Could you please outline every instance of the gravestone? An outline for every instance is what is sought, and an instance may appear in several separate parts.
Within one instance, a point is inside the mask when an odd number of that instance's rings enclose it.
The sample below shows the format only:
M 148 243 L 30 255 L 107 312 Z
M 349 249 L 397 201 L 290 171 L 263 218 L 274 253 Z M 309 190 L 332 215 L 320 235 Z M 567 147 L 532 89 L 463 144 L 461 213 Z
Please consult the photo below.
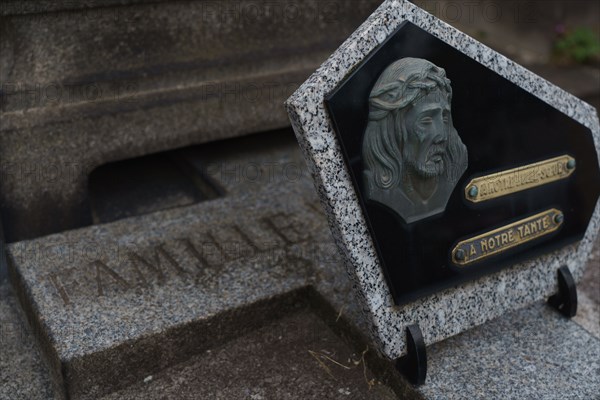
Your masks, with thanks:
M 599 227 L 600 172 L 599 167 L 600 129 L 595 109 L 407 1 L 386 0 L 286 102 L 291 122 L 310 169 L 334 237 L 370 325 L 371 337 L 385 357 L 395 360 L 408 353 L 407 327 L 419 325 L 425 344 L 432 344 L 560 291 L 556 271 L 564 265 L 575 279 L 580 279 Z
M 37 83 L 51 89 L 59 79 L 80 84 L 60 86 L 66 95 L 58 103 L 25 85 L 9 86 L 3 103 L 0 154 L 2 174 L 3 221 L 7 230 L 7 250 L 12 288 L 0 281 L 0 316 L 3 338 L 0 342 L 0 398 L 51 399 L 50 373 L 57 398 L 78 399 L 224 397 L 229 399 L 266 398 L 375 398 L 380 388 L 384 398 L 396 398 L 385 388 L 388 384 L 399 398 L 438 398 L 454 392 L 458 398 L 539 398 L 550 392 L 562 399 L 576 387 L 581 398 L 591 398 L 599 391 L 594 368 L 600 349 L 599 341 L 549 309 L 523 308 L 430 347 L 432 377 L 425 388 L 410 388 L 363 336 L 374 318 L 362 318 L 324 217 L 290 129 L 210 144 L 206 142 L 287 126 L 282 101 L 289 96 L 290 83 L 303 81 L 380 1 L 306 1 L 291 21 L 279 17 L 281 9 L 297 10 L 298 2 L 258 2 L 265 17 L 240 25 L 225 2 L 173 2 L 149 0 L 99 0 L 89 4 L 35 2 L 25 6 L 16 1 L 1 9 L 2 42 L 8 39 L 8 81 Z M 448 64 L 415 55 L 445 72 L 454 96 L 435 97 L 435 103 L 447 102 L 454 129 L 467 151 L 466 166 L 474 161 L 468 132 L 458 118 L 456 81 Z M 438 209 L 455 210 L 452 196 L 458 188 L 469 190 L 483 175 L 469 176 L 468 186 L 463 172 L 438 198 Z M 81 102 L 76 92 L 92 83 L 104 89 L 103 102 Z M 586 170 L 579 155 L 567 154 L 577 162 L 557 183 L 570 181 Z M 186 176 L 174 174 L 158 161 L 178 156 Z M 168 185 L 162 186 L 138 179 L 156 176 L 147 166 L 160 169 Z M 274 96 L 244 97 L 245 89 L 263 85 Z M 479 208 L 489 203 L 483 190 L 467 200 Z M 256 10 L 256 1 L 231 2 L 234 10 Z M 415 225 L 440 216 L 416 210 Z M 117 75 L 106 75 L 106 59 L 119 66 Z M 27 317 L 33 329 L 30 336 L 21 329 L 20 318 Z M 130 192 L 144 197 L 125 209 Z M 470 235 L 451 243 L 457 254 Z M 195 190 L 164 190 L 172 186 L 183 189 L 193 179 Z M 147 162 L 133 164 L 141 174 L 128 166 L 140 155 Z M 434 322 L 442 325 L 449 314 L 441 313 Z M 465 268 L 482 265 L 464 258 Z M 585 348 L 585 361 L 572 354 Z M 403 341 L 403 326 L 392 333 Z M 415 301 L 398 298 L 392 300 L 407 305 Z M 565 218 L 556 232 L 560 233 L 570 219 Z M 517 357 L 503 357 L 509 348 Z M 444 157 L 433 153 L 434 164 Z M 115 84 L 125 79 L 134 86 Z M 535 335 L 551 329 L 554 335 Z M 514 385 L 521 380 L 531 385 Z

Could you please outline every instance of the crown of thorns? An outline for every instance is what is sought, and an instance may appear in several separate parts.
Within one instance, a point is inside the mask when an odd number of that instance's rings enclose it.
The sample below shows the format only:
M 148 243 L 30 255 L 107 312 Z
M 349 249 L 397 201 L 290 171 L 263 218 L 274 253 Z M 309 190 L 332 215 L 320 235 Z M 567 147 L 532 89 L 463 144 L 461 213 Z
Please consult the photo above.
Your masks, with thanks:
M 369 99 L 369 103 L 372 107 L 369 118 L 371 120 L 378 120 L 384 118 L 390 111 L 403 108 L 435 89 L 439 87 L 447 92 L 450 100 L 452 94 L 451 81 L 445 77 L 444 70 L 439 69 L 429 69 L 424 73 L 418 74 L 414 74 L 406 79 L 401 79 L 382 85 L 378 89 L 373 90 Z

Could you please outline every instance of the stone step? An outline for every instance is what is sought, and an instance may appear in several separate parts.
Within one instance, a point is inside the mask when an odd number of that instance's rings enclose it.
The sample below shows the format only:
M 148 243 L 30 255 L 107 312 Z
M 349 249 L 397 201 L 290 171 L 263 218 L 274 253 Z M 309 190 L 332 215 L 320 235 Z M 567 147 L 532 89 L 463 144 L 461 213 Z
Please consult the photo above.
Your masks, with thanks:
M 381 382 L 365 364 L 366 360 L 362 352 L 356 352 L 337 337 L 322 320 L 308 310 L 301 310 L 273 322 L 249 334 L 231 341 L 225 345 L 204 352 L 179 365 L 166 369 L 125 389 L 106 396 L 101 400 L 156 399 L 214 399 L 231 400 L 253 399 L 257 400 L 318 399 L 394 400 L 398 398 L 392 389 Z
M 52 385 L 39 348 L 31 331 L 23 319 L 16 298 L 7 280 L 0 280 L 0 398 L 4 400 L 54 400 Z
M 53 376 L 60 393 L 71 398 L 91 399 L 128 385 L 159 370 L 223 343 L 284 315 L 307 301 L 309 286 L 335 286 L 338 298 L 347 300 L 351 293 L 310 180 L 303 168 L 295 140 L 289 134 L 286 140 L 273 140 L 258 152 L 245 140 L 246 151 L 217 144 L 208 148 L 202 161 L 209 174 L 224 188 L 226 195 L 220 199 L 81 229 L 8 245 L 9 271 L 18 296 L 50 362 Z M 320 285 L 319 279 L 333 274 L 339 276 Z M 257 137 L 260 143 L 269 142 L 263 137 Z
M 315 194 L 307 179 L 291 173 L 301 160 L 292 137 L 281 132 L 271 137 L 245 138 L 206 146 L 201 167 L 226 190 L 224 197 L 188 207 L 160 212 L 11 245 L 12 275 L 20 300 L 50 363 L 58 398 L 170 398 L 176 392 L 193 399 L 196 392 L 210 398 L 294 398 L 325 394 L 330 398 L 379 398 L 435 399 L 440 398 L 509 398 L 538 399 L 541 392 L 548 399 L 592 398 L 600 387 L 595 367 L 600 346 L 595 329 L 589 332 L 540 303 L 511 313 L 428 348 L 429 371 L 426 385 L 415 390 L 405 382 L 389 361 L 379 358 L 362 332 L 368 332 L 360 316 L 347 277 L 337 258 L 323 216 L 314 205 Z M 0 397 L 31 400 L 52 398 L 50 384 L 31 336 L 20 324 L 15 298 L 5 284 L 0 289 L 0 315 L 3 323 Z M 597 307 L 595 260 L 591 261 L 581 287 L 582 301 L 589 296 Z M 246 246 L 251 242 L 260 245 L 273 242 L 272 257 Z M 191 239 L 201 257 L 190 254 L 185 238 Z M 584 325 L 594 321 L 584 312 L 576 320 Z M 345 369 L 330 359 L 347 366 L 360 359 L 359 368 Z M 197 269 L 202 259 L 218 268 Z M 240 236 L 233 226 L 251 231 L 253 235 Z M 224 239 L 221 251 L 210 236 Z M 286 225 L 277 215 L 290 215 Z M 362 353 L 369 346 L 363 369 Z M 301 234 L 312 235 L 304 242 Z M 262 169 L 260 175 L 248 173 Z
M 242 0 L 236 2 L 103 0 L 86 2 L 2 2 L 0 9 L 0 161 L 0 205 L 8 242 L 14 242 L 91 224 L 87 177 L 98 167 L 107 163 L 201 143 L 289 126 L 282 103 L 369 14 L 379 4 L 379 0 L 278 2 Z
M 441 397 L 448 400 L 469 399 L 542 399 L 546 400 L 589 399 L 597 398 L 600 391 L 600 377 L 598 361 L 600 357 L 600 340 L 544 303 L 537 303 L 526 308 L 508 313 L 482 326 L 462 333 L 428 348 L 428 383 L 417 390 L 425 399 L 436 399 Z

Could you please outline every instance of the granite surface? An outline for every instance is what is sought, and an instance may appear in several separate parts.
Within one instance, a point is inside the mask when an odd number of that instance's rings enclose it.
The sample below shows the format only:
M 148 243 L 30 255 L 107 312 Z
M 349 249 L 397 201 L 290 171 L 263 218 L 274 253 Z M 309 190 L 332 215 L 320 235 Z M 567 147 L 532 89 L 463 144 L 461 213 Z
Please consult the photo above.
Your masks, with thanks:
M 363 317 L 329 233 L 325 216 L 315 204 L 298 206 L 298 197 L 317 199 L 307 175 L 298 180 L 295 167 L 305 165 L 291 134 L 280 132 L 268 137 L 261 135 L 206 146 L 203 158 L 210 164 L 205 170 L 226 189 L 230 200 L 218 199 L 174 212 L 161 212 L 100 226 L 98 230 L 82 229 L 73 234 L 38 239 L 44 257 L 37 258 L 43 273 L 55 272 L 71 303 L 67 307 L 57 289 L 25 268 L 21 276 L 28 278 L 20 287 L 21 302 L 46 305 L 27 311 L 44 346 L 65 356 L 48 371 L 30 333 L 18 342 L 8 337 L 9 348 L 2 352 L 0 399 L 21 400 L 51 399 L 51 374 L 58 383 L 57 399 L 64 393 L 61 385 L 69 384 L 72 399 L 106 395 L 110 398 L 171 398 L 175 392 L 188 397 L 197 392 L 209 396 L 229 396 L 234 399 L 257 395 L 265 399 L 292 398 L 319 398 L 320 393 L 332 398 L 367 398 L 381 395 L 385 400 L 392 390 L 398 399 L 442 399 L 462 393 L 469 398 L 488 398 L 487 393 L 503 394 L 497 398 L 532 398 L 530 393 L 548 393 L 550 387 L 565 398 L 576 398 L 576 393 L 593 393 L 599 383 L 591 371 L 599 342 L 584 330 L 538 304 L 508 314 L 429 348 L 430 371 L 425 386 L 416 391 L 395 371 L 393 363 L 379 357 L 367 335 L 369 322 Z M 257 263 L 255 270 L 265 281 L 265 287 L 245 275 L 254 258 L 250 252 L 232 264 L 226 262 L 216 277 L 236 290 L 238 295 L 228 294 L 229 304 L 218 304 L 214 314 L 207 315 L 218 291 L 211 279 L 190 280 L 188 276 L 178 276 L 162 253 L 158 256 L 165 273 L 164 280 L 150 278 L 148 287 L 120 288 L 114 276 L 101 274 L 103 296 L 98 296 L 97 282 L 90 283 L 76 265 L 81 256 L 76 245 L 142 238 L 141 232 L 149 227 L 149 241 L 163 232 L 166 236 L 199 227 L 197 217 L 189 218 L 189 210 L 213 215 L 202 221 L 202 232 L 214 230 L 221 236 L 222 222 L 241 212 L 244 230 L 253 227 L 252 219 L 261 216 L 261 207 L 255 207 L 250 199 L 261 199 L 265 206 L 283 204 L 294 220 L 304 220 L 325 251 L 309 258 L 311 262 L 295 274 L 277 274 L 281 266 Z M 305 348 L 314 348 L 336 361 L 365 354 L 368 380 L 378 381 L 376 391 L 368 391 L 362 370 L 343 368 L 325 358 L 334 380 Z M 1 295 L 2 326 L 20 326 L 24 323 L 14 295 L 5 285 Z M 598 260 L 591 260 L 579 294 L 596 300 Z M 573 373 L 586 375 L 573 378 L 578 385 L 553 386 L 549 377 L 559 366 L 568 366 Z M 186 269 L 191 265 L 180 261 L 187 249 L 164 248 Z M 242 172 L 249 166 L 264 169 L 259 178 Z M 147 261 L 154 262 L 154 252 L 135 247 Z M 105 264 L 124 277 L 125 272 L 108 260 Z M 140 263 L 139 268 L 147 278 L 154 270 Z M 136 296 L 148 305 L 141 310 L 131 298 Z M 589 314 L 579 314 L 577 320 L 590 325 Z M 60 249 L 69 262 L 60 267 Z M 249 295 L 250 290 L 269 287 L 257 295 Z M 96 253 L 89 247 L 86 262 Z M 234 211 L 241 198 L 248 202 Z M 501 349 L 515 356 L 502 358 Z M 268 299 L 259 305 L 256 296 Z M 301 246 L 295 246 L 294 254 L 300 254 Z M 114 237 L 93 236 L 103 232 Z M 94 387 L 103 382 L 103 391 Z M 243 244 L 238 236 L 232 242 Z M 286 193 L 276 190 L 280 184 Z
M 313 187 L 292 134 L 288 131 L 237 139 L 237 145 L 216 143 L 205 147 L 200 167 L 227 193 L 223 198 L 174 209 L 8 245 L 9 273 L 28 318 L 37 333 L 50 365 L 56 387 L 72 398 L 92 398 L 128 385 L 141 377 L 241 335 L 306 303 L 308 287 L 315 285 L 322 293 L 331 293 L 333 314 L 344 307 L 344 318 L 353 320 L 355 326 L 364 326 L 357 308 L 351 302 L 350 282 L 343 271 Z
M 600 238 L 598 238 L 588 262 L 585 272 L 578 286 L 578 308 L 577 315 L 572 319 L 597 338 L 600 339 Z
M 404 21 L 410 21 L 584 125 L 592 131 L 597 151 L 600 155 L 600 129 L 596 110 L 588 104 L 578 99 L 408 2 L 399 0 L 387 0 L 350 37 L 287 101 L 286 105 L 293 127 L 314 179 L 321 201 L 327 212 L 333 236 L 344 258 L 346 267 L 355 285 L 357 296 L 369 320 L 373 340 L 386 357 L 393 359 L 405 354 L 404 327 L 419 322 L 427 344 L 432 344 L 497 317 L 509 310 L 522 307 L 548 296 L 557 290 L 555 271 L 561 265 L 567 264 L 577 281 L 582 277 L 585 263 L 598 232 L 600 215 L 600 202 L 597 206 L 584 238 L 580 242 L 534 260 L 513 266 L 498 273 L 430 296 L 419 301 L 399 307 L 394 305 L 380 266 L 334 132 L 323 101 L 325 96 L 334 88 L 374 49 L 380 44 Z
M 16 300 L 7 281 L 2 281 L 0 285 L 0 400 L 50 400 L 54 398 L 50 379 L 47 368 L 44 363 L 38 346 L 31 331 L 21 316 Z
M 600 392 L 600 340 L 590 334 L 543 303 L 537 303 L 524 309 L 510 312 L 495 320 L 432 346 L 428 350 L 428 378 L 426 384 L 417 390 L 427 399 L 453 400 L 458 399 L 526 399 L 537 400 L 598 399 Z
M 364 343 L 347 343 L 334 334 L 310 309 L 303 308 L 222 345 L 207 350 L 181 363 L 140 378 L 130 386 L 101 398 L 106 399 L 120 399 L 193 398 L 198 394 L 212 398 L 247 399 L 251 396 L 264 399 L 336 398 L 417 399 L 487 399 L 491 398 L 537 400 L 542 399 L 593 399 L 600 387 L 600 368 L 598 364 L 599 340 L 543 304 L 537 303 L 523 309 L 508 313 L 488 323 L 429 347 L 429 372 L 426 384 L 415 390 L 393 371 L 393 365 L 383 359 L 377 362 L 388 364 L 374 373 L 366 356 L 367 370 L 363 369 L 362 351 Z M 48 400 L 54 398 L 47 373 L 31 335 L 22 328 L 14 297 L 5 283 L 1 289 L 1 313 L 3 325 L 11 327 L 4 345 L 1 360 L 0 399 L 21 400 Z M 402 387 L 391 389 L 389 383 Z M 388 384 L 381 382 L 388 375 Z
M 107 397 L 139 399 L 183 397 L 201 393 L 208 398 L 394 398 L 389 390 L 392 386 L 398 398 L 532 398 L 593 398 L 598 391 L 598 345 L 584 331 L 537 304 L 508 314 L 430 347 L 430 371 L 427 384 L 416 393 L 393 370 L 392 364 L 368 352 L 367 378 L 386 382 L 368 392 L 361 367 L 347 370 L 321 357 L 334 375 L 333 379 L 304 347 L 320 346 L 317 351 L 339 361 L 347 357 L 356 360 L 367 344 L 361 334 L 370 328 L 351 292 L 351 283 L 343 272 L 309 182 L 294 175 L 305 166 L 293 145 L 278 153 L 262 143 L 244 142 L 245 154 L 225 143 L 208 148 L 204 157 L 212 163 L 206 170 L 225 187 L 231 199 L 117 223 L 37 240 L 31 265 L 40 264 L 39 274 L 26 270 L 18 292 L 50 361 L 57 359 L 56 345 L 65 357 L 51 367 L 62 397 L 65 383 L 74 383 L 73 399 L 99 395 L 95 384 L 108 381 L 105 391 L 122 388 Z M 48 103 L 36 110 L 17 110 L 30 107 L 29 101 L 10 103 L 11 113 L 2 108 L 0 122 L 20 129 L 2 131 L 2 173 L 18 172 L 9 185 L 19 185 L 14 205 L 28 204 L 26 217 L 33 222 L 48 214 L 59 220 L 86 194 L 82 183 L 95 164 L 183 145 L 213 140 L 286 124 L 279 106 L 284 92 L 273 98 L 273 115 L 260 114 L 258 104 L 215 122 L 215 116 L 224 113 L 218 101 L 200 101 L 217 83 L 278 85 L 302 81 L 337 43 L 332 39 L 307 57 L 269 58 L 268 65 L 249 63 L 219 75 L 222 65 L 210 70 L 207 85 L 192 79 L 198 72 L 183 51 L 176 74 L 161 76 L 161 48 L 168 48 L 178 10 L 168 18 L 155 0 L 100 0 L 75 2 L 2 1 L 0 29 L 2 82 L 8 80 L 7 67 L 38 65 L 33 73 L 10 79 L 52 85 L 70 77 L 81 78 L 77 70 L 99 67 L 97 72 L 120 63 L 126 82 L 134 82 L 133 91 L 113 104 L 65 100 L 60 108 Z M 0 400 L 52 400 L 51 374 L 44 364 L 38 343 L 25 325 L 14 294 L 5 283 L 0 284 Z M 305 246 L 285 246 L 264 258 L 256 257 L 238 232 L 221 232 L 220 220 L 239 222 L 251 229 L 272 203 L 307 224 L 325 250 L 320 262 L 296 263 Z M 245 256 L 224 263 L 225 267 L 210 277 L 188 280 L 157 247 L 166 231 L 168 245 L 180 226 L 182 233 L 215 232 L 233 246 L 224 253 Z M 575 321 L 598 337 L 600 310 L 599 268 L 597 255 L 586 271 L 580 285 L 580 311 Z M 240 297 L 268 286 L 267 291 L 218 306 L 212 315 L 204 306 L 222 294 L 215 282 L 233 285 Z M 375 1 L 349 3 L 360 12 L 349 12 L 350 24 L 321 26 L 340 41 Z M 108 261 L 120 260 L 124 242 L 126 265 L 133 266 L 128 250 L 138 250 L 147 263 L 136 259 L 142 273 L 121 281 L 121 270 Z M 175 53 L 191 43 L 191 52 L 204 49 L 202 35 L 185 25 L 180 26 L 192 40 L 171 51 Z M 127 307 L 133 302 L 138 306 L 147 300 L 166 316 L 155 321 L 150 310 L 138 315 Z M 124 82 L 91 72 L 80 85 Z M 196 267 L 177 258 L 190 248 L 165 248 L 180 267 Z M 262 262 L 291 256 L 294 271 L 289 277 L 287 267 Z M 261 223 L 267 232 L 254 236 L 281 244 L 286 241 Z M 158 46 L 145 55 L 140 37 L 147 35 Z M 307 24 L 295 33 L 310 41 L 315 25 Z M 212 261 L 221 257 L 210 239 L 204 247 Z M 314 314 L 319 314 L 336 334 L 351 340 L 351 346 L 337 339 Z M 172 302 L 179 287 L 196 299 Z M 142 16 L 148 26 L 127 27 L 123 22 Z M 72 165 L 85 155 L 92 155 L 94 165 Z M 99 255 L 108 265 L 85 270 Z M 257 272 L 265 282 L 246 281 L 245 274 Z M 568 368 L 570 382 L 551 378 Z M 320 297 L 311 311 L 306 311 L 306 298 Z M 96 14 L 72 10 L 106 6 Z M 245 80 L 227 79 L 246 68 Z M 230 30 L 226 22 L 216 28 L 217 35 Z M 155 69 L 127 70 L 155 62 Z M 91 146 L 107 146 L 100 154 L 90 152 Z M 190 121 L 203 125 L 203 131 L 192 130 Z M 149 247 L 145 247 L 144 231 L 149 226 Z M 257 265 L 243 267 L 245 260 L 255 258 Z M 288 333 L 281 338 L 272 336 L 273 329 Z M 90 320 L 76 315 L 98 311 Z M 121 28 L 134 33 L 134 38 L 119 34 Z M 253 177 L 257 165 L 262 172 L 260 180 Z M 83 28 L 94 37 L 76 35 Z M 76 177 L 75 191 L 65 193 Z M 42 138 L 44 150 L 31 140 Z M 116 56 L 107 61 L 106 54 L 114 50 Z M 284 180 L 282 191 L 271 190 Z M 41 228 L 18 225 L 39 233 Z M 6 43 L 19 37 L 19 46 Z M 7 56 L 6 48 L 21 51 Z M 134 106 L 119 108 L 130 99 Z M 211 215 L 197 219 L 197 211 Z M 64 176 L 55 177 L 57 165 Z M 304 203 L 297 198 L 304 196 L 312 201 Z M 30 194 L 35 201 L 21 202 Z M 120 39 L 111 46 L 112 34 Z M 48 212 L 44 204 L 57 206 Z M 195 2 L 176 2 L 193 7 Z M 144 10 L 132 6 L 144 3 Z
M 249 334 L 198 355 L 183 363 L 153 375 L 124 390 L 107 395 L 101 400 L 166 399 L 198 399 L 247 400 L 323 399 L 390 400 L 398 398 L 392 390 L 378 380 L 364 363 L 362 352 L 356 352 L 341 340 L 317 317 L 308 310 L 302 310 L 296 313 L 260 328 Z
M 89 174 L 103 164 L 163 151 L 288 126 L 289 122 L 281 104 L 378 4 L 379 0 L 333 0 L 324 5 L 318 0 L 208 2 L 204 1 L 102 1 L 86 1 L 83 6 L 75 1 L 3 2 L 0 41 L 1 88 L 0 111 L 0 203 L 8 242 L 13 242 L 92 224 L 87 183 Z

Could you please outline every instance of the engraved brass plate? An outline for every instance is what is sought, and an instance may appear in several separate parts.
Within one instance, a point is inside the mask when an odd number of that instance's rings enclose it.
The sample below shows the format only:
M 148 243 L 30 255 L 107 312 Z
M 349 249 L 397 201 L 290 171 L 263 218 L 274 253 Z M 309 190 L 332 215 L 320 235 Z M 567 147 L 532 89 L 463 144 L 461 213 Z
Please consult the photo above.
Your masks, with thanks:
M 480 177 L 473 179 L 465 188 L 465 196 L 467 200 L 476 203 L 500 197 L 559 180 L 569 177 L 575 171 L 575 159 L 567 155 L 563 155 L 558 157 L 516 168 Z
M 452 252 L 452 262 L 457 265 L 464 266 L 481 260 L 549 234 L 558 230 L 563 222 L 563 213 L 557 209 L 551 209 L 488 232 L 460 242 L 455 247 Z

